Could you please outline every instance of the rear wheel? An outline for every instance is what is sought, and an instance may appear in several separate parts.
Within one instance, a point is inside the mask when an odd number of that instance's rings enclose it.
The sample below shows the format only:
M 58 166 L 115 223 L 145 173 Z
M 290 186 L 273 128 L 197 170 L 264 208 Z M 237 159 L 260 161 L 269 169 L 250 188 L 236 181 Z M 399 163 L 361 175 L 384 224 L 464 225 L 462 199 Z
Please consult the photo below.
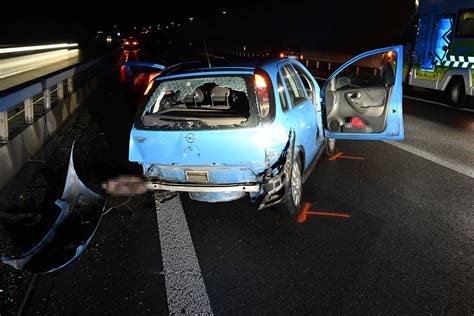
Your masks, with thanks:
M 448 103 L 453 106 L 458 107 L 462 105 L 466 95 L 465 94 L 464 82 L 462 79 L 458 78 L 454 78 L 450 83 L 446 91 L 446 95 Z
M 296 217 L 298 216 L 302 208 L 302 196 L 303 190 L 302 171 L 302 167 L 301 159 L 294 159 L 292 169 L 290 181 L 289 185 L 287 189 L 289 190 L 287 199 L 276 206 L 279 212 L 290 214 L 289 215 Z

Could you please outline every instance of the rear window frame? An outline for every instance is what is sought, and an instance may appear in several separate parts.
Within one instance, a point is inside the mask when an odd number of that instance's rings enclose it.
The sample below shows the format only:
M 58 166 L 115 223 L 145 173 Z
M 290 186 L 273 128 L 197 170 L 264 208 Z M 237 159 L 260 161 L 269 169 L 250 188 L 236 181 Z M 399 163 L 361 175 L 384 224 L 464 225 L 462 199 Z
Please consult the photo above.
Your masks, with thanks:
M 246 84 L 250 115 L 246 123 L 239 126 L 225 126 L 225 125 L 200 129 L 199 130 L 233 129 L 254 127 L 259 125 L 261 123 L 261 119 L 258 107 L 258 102 L 256 93 L 253 82 L 254 81 L 254 77 L 253 73 L 214 73 L 210 72 L 203 75 L 189 75 L 191 76 L 174 75 L 159 77 L 155 78 L 153 86 L 140 105 L 137 109 L 134 121 L 134 126 L 136 129 L 143 130 L 178 131 L 177 129 L 161 129 L 158 127 L 145 126 L 142 121 L 145 111 L 159 86 L 163 82 L 177 80 L 212 77 L 212 78 L 219 77 L 243 77 Z M 191 131 L 195 131 L 198 129 L 188 129 Z M 185 128 L 180 130 L 186 130 Z

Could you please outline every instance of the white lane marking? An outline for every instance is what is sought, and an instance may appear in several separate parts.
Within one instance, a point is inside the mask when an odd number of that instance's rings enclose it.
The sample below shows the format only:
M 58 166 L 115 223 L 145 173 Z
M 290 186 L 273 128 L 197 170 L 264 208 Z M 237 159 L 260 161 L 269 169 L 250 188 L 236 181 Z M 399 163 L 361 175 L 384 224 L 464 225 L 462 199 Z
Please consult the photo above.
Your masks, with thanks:
M 454 163 L 448 161 L 435 156 L 425 151 L 418 149 L 406 144 L 394 141 L 383 141 L 386 143 L 406 151 L 426 159 L 435 163 L 443 166 L 452 170 L 470 177 L 474 179 L 474 168 L 470 168 L 469 166 L 465 166 Z
M 169 312 L 171 315 L 180 314 L 212 314 L 209 297 L 207 293 L 190 233 L 179 195 L 161 204 L 155 196 L 155 199 L 157 216 L 166 288 Z
M 406 95 L 403 95 L 404 98 L 410 99 L 423 102 L 434 104 L 449 108 L 463 111 L 472 112 L 474 113 L 474 109 L 462 108 L 456 108 L 440 102 L 428 100 L 420 98 L 410 96 Z

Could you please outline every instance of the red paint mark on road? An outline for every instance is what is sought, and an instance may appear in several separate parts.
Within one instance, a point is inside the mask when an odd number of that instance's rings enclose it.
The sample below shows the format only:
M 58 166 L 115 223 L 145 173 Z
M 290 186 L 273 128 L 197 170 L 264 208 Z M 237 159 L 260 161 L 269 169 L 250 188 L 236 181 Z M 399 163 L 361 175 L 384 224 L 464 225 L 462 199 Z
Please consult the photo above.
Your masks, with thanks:
M 303 209 L 300 213 L 297 219 L 298 224 L 299 223 L 302 223 L 306 221 L 307 217 L 307 213 L 311 207 L 311 203 L 305 202 L 303 208 Z
M 308 215 L 312 215 L 327 216 L 333 217 L 350 218 L 351 216 L 350 214 L 340 213 L 324 212 L 310 211 L 311 205 L 311 203 L 305 202 L 303 208 L 297 219 L 297 223 L 302 223 L 306 221 L 308 216 Z
M 315 212 L 311 211 L 313 212 L 308 212 L 305 214 L 312 215 L 329 216 L 333 217 L 337 217 L 350 218 L 351 216 L 352 215 L 342 213 L 338 213 L 320 212 Z
M 364 157 L 350 156 L 343 155 L 343 152 L 339 152 L 333 156 L 328 158 L 329 161 L 333 161 L 339 158 L 345 159 L 358 160 L 362 160 L 366 159 Z

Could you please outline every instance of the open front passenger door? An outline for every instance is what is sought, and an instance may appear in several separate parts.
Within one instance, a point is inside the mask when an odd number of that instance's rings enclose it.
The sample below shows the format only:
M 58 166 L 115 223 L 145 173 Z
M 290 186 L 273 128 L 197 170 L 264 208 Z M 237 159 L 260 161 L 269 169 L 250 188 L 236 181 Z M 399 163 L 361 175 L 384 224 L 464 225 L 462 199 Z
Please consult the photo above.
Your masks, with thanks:
M 341 139 L 388 140 L 402 140 L 404 136 L 402 105 L 402 84 L 403 46 L 394 46 L 366 52 L 352 59 L 343 65 L 330 76 L 321 90 L 322 100 L 325 118 L 325 134 L 326 138 Z

